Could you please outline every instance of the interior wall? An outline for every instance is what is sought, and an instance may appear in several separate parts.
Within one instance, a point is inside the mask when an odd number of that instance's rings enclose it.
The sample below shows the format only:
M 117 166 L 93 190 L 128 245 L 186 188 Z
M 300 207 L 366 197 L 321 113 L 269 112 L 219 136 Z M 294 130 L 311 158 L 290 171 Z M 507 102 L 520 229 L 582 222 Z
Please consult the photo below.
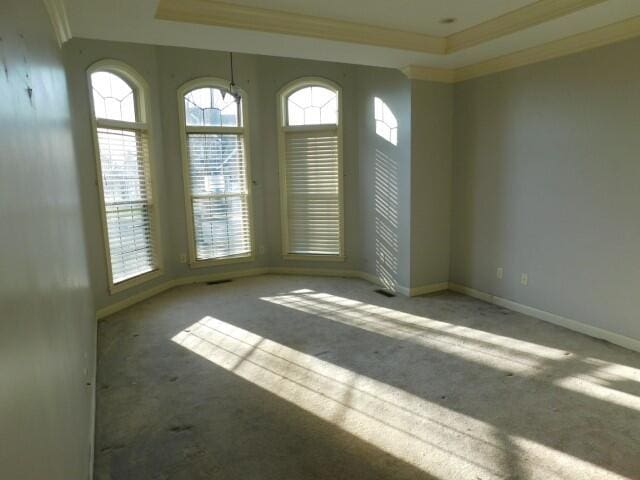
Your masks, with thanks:
M 630 337 L 640 338 L 637 293 L 640 289 L 640 223 L 637 218 L 640 201 L 640 134 L 640 63 L 632 61 L 640 48 L 640 38 L 629 41 L 462 83 L 455 86 L 453 222 L 451 278 L 454 282 Z M 521 273 L 528 273 L 528 286 L 520 285 Z M 505 268 L 503 280 L 497 279 L 497 267 Z
M 95 316 L 90 287 L 81 212 L 81 197 L 71 132 L 69 104 L 64 70 L 57 43 L 43 3 L 39 0 L 4 0 L 0 5 L 0 147 L 2 154 L 0 165 L 0 285 L 0 427 L 2 434 L 0 450 L 0 478 L 39 480 L 89 479 L 90 474 L 93 415 L 95 348 Z
M 361 233 L 360 256 L 361 270 L 374 277 L 380 278 L 385 286 L 393 290 L 407 291 L 410 286 L 410 245 L 411 239 L 410 226 L 411 176 L 411 83 L 400 71 L 378 68 L 358 67 L 357 73 L 359 121 L 358 135 L 359 149 L 359 204 L 358 227 Z M 398 141 L 396 145 L 376 134 L 374 101 L 376 97 L 384 102 L 398 121 Z
M 452 155 L 453 135 L 453 85 L 440 83 L 412 80 L 411 85 L 411 225 L 411 285 L 417 288 L 430 285 L 449 282 L 451 234 Z

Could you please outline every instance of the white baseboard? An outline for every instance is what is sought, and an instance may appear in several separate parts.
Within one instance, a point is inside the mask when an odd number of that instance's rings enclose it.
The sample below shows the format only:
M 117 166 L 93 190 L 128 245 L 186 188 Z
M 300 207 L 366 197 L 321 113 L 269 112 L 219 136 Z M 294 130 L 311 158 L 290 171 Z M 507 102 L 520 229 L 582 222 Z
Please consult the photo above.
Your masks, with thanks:
M 307 268 L 290 267 L 264 267 L 235 271 L 191 276 L 172 279 L 133 295 L 123 300 L 97 310 L 95 317 L 99 320 L 177 286 L 219 280 L 268 274 L 299 275 L 358 278 L 380 286 L 385 286 L 383 282 L 376 276 L 369 273 L 353 270 L 342 270 Z M 395 291 L 406 296 L 416 296 L 448 289 L 448 283 L 441 283 L 411 288 L 400 285 L 395 286 Z
M 640 352 L 640 340 L 629 337 L 594 326 L 532 307 L 468 287 L 462 285 L 451 283 L 449 289 L 508 309 L 546 321 L 592 337 L 606 340 L 612 343 L 635 351 Z
M 271 269 L 265 267 L 261 268 L 257 268 L 242 270 L 220 273 L 207 274 L 184 277 L 177 278 L 172 281 L 175 286 L 215 281 L 252 276 L 257 276 L 269 273 Z
M 440 283 L 409 288 L 401 285 L 395 287 L 397 292 L 407 296 L 417 296 L 449 289 L 481 300 L 490 303 L 497 305 L 597 338 L 603 339 L 620 346 L 640 352 L 640 340 L 629 337 L 581 322 L 567 318 L 465 286 L 453 283 L 442 282 Z M 265 267 L 237 271 L 184 277 L 170 280 L 96 311 L 96 318 L 99 320 L 177 286 L 225 279 L 270 274 L 325 276 L 358 278 L 380 286 L 384 286 L 383 282 L 376 276 L 369 273 L 352 270 L 340 270 L 286 267 Z
M 375 285 L 377 285 L 386 289 L 392 290 L 405 296 L 410 296 L 410 290 L 408 287 L 398 284 L 393 286 L 392 288 L 379 277 L 373 274 L 367 272 L 363 272 L 357 271 L 355 277 L 369 282 Z
M 353 270 L 323 269 L 295 267 L 270 267 L 266 273 L 286 275 L 297 275 L 320 276 L 356 278 L 360 278 L 360 272 Z
M 97 310 L 96 314 L 96 318 L 100 320 L 119 311 L 163 292 L 176 286 L 176 280 L 169 280 L 158 285 L 133 295 L 123 300 Z
M 413 297 L 416 296 L 428 294 L 446 290 L 450 289 L 449 288 L 449 282 L 441 282 L 439 283 L 426 285 L 415 287 L 410 288 L 409 292 L 409 296 Z

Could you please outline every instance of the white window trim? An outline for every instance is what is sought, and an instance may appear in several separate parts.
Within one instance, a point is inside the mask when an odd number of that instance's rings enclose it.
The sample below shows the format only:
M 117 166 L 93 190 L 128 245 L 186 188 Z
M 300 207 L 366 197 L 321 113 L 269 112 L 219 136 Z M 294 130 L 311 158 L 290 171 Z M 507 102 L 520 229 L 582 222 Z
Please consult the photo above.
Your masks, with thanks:
M 87 76 L 89 97 L 91 113 L 91 121 L 96 167 L 96 183 L 98 188 L 100 209 L 109 293 L 114 294 L 149 281 L 163 274 L 163 259 L 159 231 L 158 198 L 157 200 L 152 130 L 149 99 L 149 88 L 147 82 L 132 67 L 121 61 L 110 59 L 106 59 L 93 63 L 87 70 Z M 114 284 L 113 279 L 104 196 L 104 191 L 97 130 L 99 127 L 116 128 L 134 128 L 142 131 L 146 131 L 148 139 L 149 180 L 151 197 L 150 210 L 152 229 L 151 234 L 154 240 L 156 268 L 151 271 Z M 90 75 L 98 71 L 106 71 L 117 75 L 127 81 L 134 90 L 134 97 L 136 101 L 136 108 L 142 121 L 128 122 L 96 118 L 93 97 L 93 88 Z
M 229 91 L 229 81 L 214 77 L 201 77 L 187 82 L 179 87 L 177 94 L 179 118 L 179 125 L 182 161 L 184 194 L 187 225 L 189 264 L 191 268 L 196 268 L 255 261 L 255 253 L 252 186 L 249 138 L 248 103 L 248 97 L 245 91 L 241 89 L 236 89 L 242 98 L 241 107 L 242 127 L 219 127 L 187 126 L 184 102 L 184 96 L 190 91 L 198 88 L 211 87 Z M 191 194 L 190 174 L 187 138 L 187 132 L 192 133 L 231 133 L 242 134 L 244 152 L 249 230 L 250 254 L 215 259 L 198 260 L 196 254 L 194 223 Z
M 287 260 L 338 262 L 345 261 L 344 215 L 343 146 L 343 126 L 342 90 L 339 85 L 327 79 L 320 77 L 302 77 L 288 83 L 278 92 L 277 125 L 278 137 L 280 191 L 281 228 L 282 242 L 282 257 Z M 286 170 L 286 158 L 285 137 L 287 132 L 300 132 L 302 131 L 336 131 L 338 142 L 338 165 L 339 170 L 338 181 L 340 221 L 339 225 L 340 243 L 340 255 L 325 255 L 299 254 L 289 253 L 289 239 Z M 287 99 L 291 94 L 300 89 L 309 86 L 321 86 L 337 92 L 338 121 L 336 125 L 328 124 L 291 126 L 287 126 Z

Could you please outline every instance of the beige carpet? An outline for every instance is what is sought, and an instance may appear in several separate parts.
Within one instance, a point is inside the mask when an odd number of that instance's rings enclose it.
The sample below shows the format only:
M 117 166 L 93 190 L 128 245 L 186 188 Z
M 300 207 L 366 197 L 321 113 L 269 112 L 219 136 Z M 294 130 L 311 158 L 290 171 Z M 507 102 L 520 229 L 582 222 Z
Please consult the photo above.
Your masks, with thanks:
M 100 324 L 95 479 L 222 479 L 226 480 L 371 479 L 640 479 L 640 354 L 451 292 L 416 298 L 387 298 L 375 293 L 372 285 L 361 280 L 268 275 L 216 285 L 196 285 L 177 288 L 108 318 Z

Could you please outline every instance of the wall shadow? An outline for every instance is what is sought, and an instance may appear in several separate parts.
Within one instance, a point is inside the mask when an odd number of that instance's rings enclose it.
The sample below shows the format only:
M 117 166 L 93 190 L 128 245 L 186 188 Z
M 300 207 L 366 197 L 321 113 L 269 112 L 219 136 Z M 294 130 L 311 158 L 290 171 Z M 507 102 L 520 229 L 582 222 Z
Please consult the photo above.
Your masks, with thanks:
M 398 234 L 399 222 L 398 213 L 399 209 L 398 186 L 398 167 L 396 161 L 380 150 L 376 149 L 375 156 L 374 197 L 375 219 L 375 271 L 376 275 L 384 287 L 391 291 L 396 291 L 399 281 L 399 243 Z

